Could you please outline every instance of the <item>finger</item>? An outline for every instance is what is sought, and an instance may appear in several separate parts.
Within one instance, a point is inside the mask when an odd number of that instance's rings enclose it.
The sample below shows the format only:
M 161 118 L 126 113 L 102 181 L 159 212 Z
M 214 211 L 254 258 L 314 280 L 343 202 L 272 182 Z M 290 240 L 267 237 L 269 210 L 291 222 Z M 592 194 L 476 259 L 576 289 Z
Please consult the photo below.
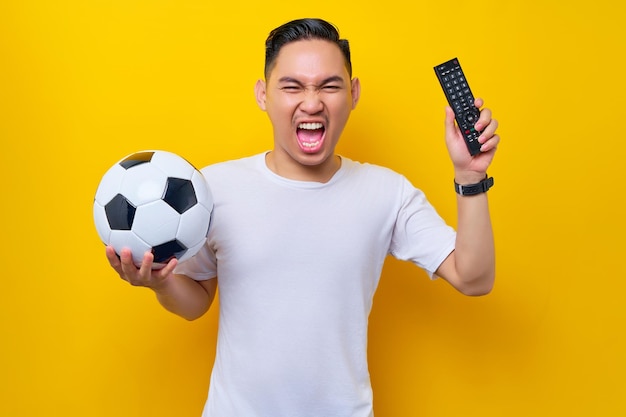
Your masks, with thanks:
M 142 277 L 146 277 L 150 275 L 151 273 L 154 257 L 153 253 L 150 251 L 146 251 L 143 256 L 142 263 L 139 269 L 139 275 Z
M 474 126 L 477 131 L 482 131 L 485 127 L 489 125 L 491 121 L 492 113 L 490 109 L 486 108 L 481 110 L 480 115 L 478 120 L 475 124 Z
M 484 100 L 482 98 L 476 97 L 474 101 L 474 105 L 478 108 L 481 108 L 484 104 Z
M 137 275 L 137 268 L 134 263 L 130 249 L 126 248 L 122 248 L 120 252 L 121 271 L 122 271 L 121 275 L 123 279 L 132 283 L 131 281 L 135 280 L 135 276 Z
M 490 139 L 491 137 L 495 135 L 498 125 L 499 125 L 497 120 L 493 119 L 492 119 L 489 124 L 485 127 L 480 136 L 478 139 L 480 143 L 483 143 Z
M 500 139 L 499 135 L 495 135 L 481 145 L 481 152 L 485 153 L 496 149 L 500 141 Z
M 128 281 L 131 285 L 136 286 L 149 286 L 150 282 L 153 258 L 153 254 L 147 250 L 144 254 L 141 265 L 138 268 L 133 259 L 131 259 L 128 266 L 127 275 Z
M 455 116 L 453 111 L 451 107 L 450 106 L 446 106 L 445 111 L 446 115 L 445 116 L 445 127 L 447 131 L 453 132 L 455 128 Z
M 178 262 L 176 258 L 172 258 L 160 271 L 160 275 L 164 278 L 170 275 L 174 270 Z
M 122 265 L 123 266 L 133 264 L 133 262 L 132 253 L 130 249 L 126 248 L 121 248 L 119 258 Z
M 110 265 L 121 278 L 124 279 L 123 274 L 120 258 L 113 247 L 111 246 L 107 246 L 106 249 L 106 256 L 108 261 Z
M 107 245 L 105 251 L 107 259 L 113 268 L 118 268 L 120 265 L 120 260 L 118 256 L 113 247 L 109 245 L 108 247 Z

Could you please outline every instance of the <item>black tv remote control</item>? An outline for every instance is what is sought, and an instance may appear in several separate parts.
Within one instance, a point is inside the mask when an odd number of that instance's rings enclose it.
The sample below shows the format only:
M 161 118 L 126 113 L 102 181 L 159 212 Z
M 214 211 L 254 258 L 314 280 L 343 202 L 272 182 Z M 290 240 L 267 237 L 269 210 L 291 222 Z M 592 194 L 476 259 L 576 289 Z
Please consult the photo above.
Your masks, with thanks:
M 448 61 L 434 67 L 435 72 L 443 89 L 449 104 L 454 112 L 457 123 L 468 148 L 469 152 L 472 156 L 479 153 L 481 145 L 478 141 L 478 138 L 482 132 L 476 131 L 474 125 L 477 121 L 479 117 L 480 111 L 474 104 L 474 97 L 457 58 L 454 58 Z

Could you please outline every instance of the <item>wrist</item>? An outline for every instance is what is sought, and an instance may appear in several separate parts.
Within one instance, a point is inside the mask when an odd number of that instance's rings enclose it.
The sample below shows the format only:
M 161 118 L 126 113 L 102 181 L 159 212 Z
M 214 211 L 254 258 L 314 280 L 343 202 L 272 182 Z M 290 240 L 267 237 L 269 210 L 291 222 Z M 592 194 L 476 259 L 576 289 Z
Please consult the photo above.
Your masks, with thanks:
M 454 171 L 454 181 L 458 184 L 462 185 L 473 184 L 477 183 L 483 180 L 487 177 L 487 172 L 469 171 Z
M 488 191 L 492 187 L 494 183 L 493 177 L 489 177 L 485 173 L 485 177 L 481 180 L 475 183 L 467 184 L 459 184 L 455 178 L 454 184 L 456 193 L 462 196 L 471 196 L 484 193 Z

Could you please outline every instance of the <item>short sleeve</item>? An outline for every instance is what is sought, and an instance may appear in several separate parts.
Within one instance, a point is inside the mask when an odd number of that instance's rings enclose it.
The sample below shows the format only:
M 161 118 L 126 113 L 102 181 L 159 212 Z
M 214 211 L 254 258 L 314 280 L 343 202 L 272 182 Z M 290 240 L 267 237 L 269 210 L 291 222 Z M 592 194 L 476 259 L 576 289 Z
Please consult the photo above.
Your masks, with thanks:
M 185 275 L 195 280 L 200 281 L 211 279 L 217 277 L 217 266 L 216 257 L 214 252 L 207 242 L 198 253 L 189 259 L 177 265 L 174 271 L 175 274 L 180 274 Z
M 427 199 L 423 192 L 412 185 L 408 180 L 404 179 L 401 196 L 401 202 L 392 235 L 390 254 L 398 259 L 412 262 L 426 271 L 432 279 L 435 271 L 455 248 L 456 233 L 454 229 L 446 224 Z

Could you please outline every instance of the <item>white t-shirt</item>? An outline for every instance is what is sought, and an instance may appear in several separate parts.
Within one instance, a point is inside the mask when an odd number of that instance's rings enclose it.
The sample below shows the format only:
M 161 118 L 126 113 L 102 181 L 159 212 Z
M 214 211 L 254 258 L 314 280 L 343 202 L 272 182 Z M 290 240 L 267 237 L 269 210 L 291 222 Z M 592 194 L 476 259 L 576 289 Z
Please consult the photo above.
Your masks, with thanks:
M 264 153 L 247 158 L 216 164 L 203 169 L 215 201 L 208 241 L 200 253 L 177 267 L 176 272 L 201 281 L 219 276 L 220 311 L 217 350 L 204 417 L 372 417 L 372 392 L 367 364 L 367 336 L 368 318 L 384 261 L 388 254 L 415 263 L 431 275 L 454 248 L 455 232 L 439 216 L 420 191 L 412 186 L 406 178 L 388 169 L 343 158 L 341 168 L 328 183 L 294 181 L 278 176 L 266 167 Z

